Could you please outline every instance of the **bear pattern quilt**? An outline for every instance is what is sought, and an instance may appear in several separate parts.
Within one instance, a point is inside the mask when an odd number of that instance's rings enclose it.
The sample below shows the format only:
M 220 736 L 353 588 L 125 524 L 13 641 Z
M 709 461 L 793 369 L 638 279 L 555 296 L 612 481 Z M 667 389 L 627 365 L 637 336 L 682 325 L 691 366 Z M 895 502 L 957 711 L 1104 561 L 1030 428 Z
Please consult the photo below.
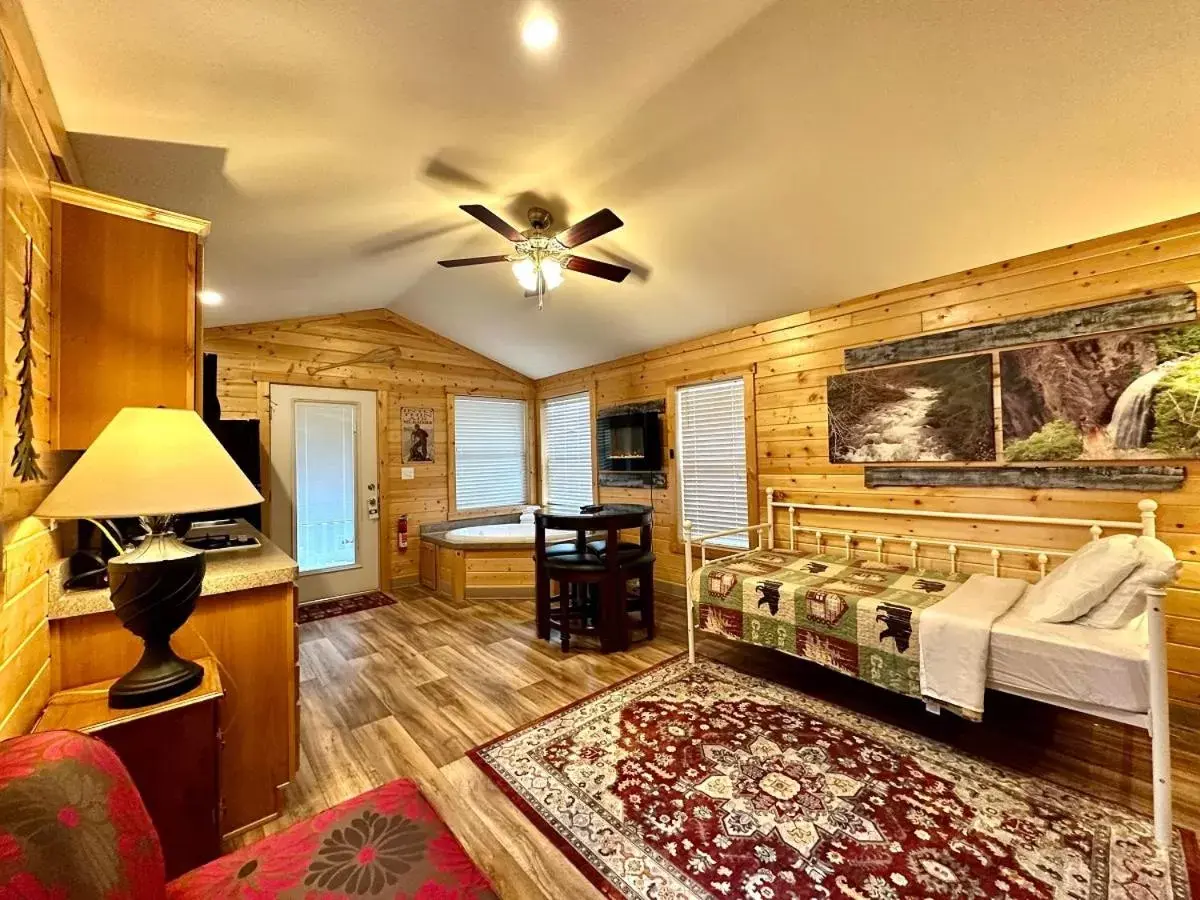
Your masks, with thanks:
M 913 569 L 901 564 L 871 559 L 847 559 L 841 554 L 809 555 L 783 550 L 759 550 L 726 562 L 719 560 L 706 565 L 693 575 L 692 596 L 696 598 L 701 630 L 749 643 L 782 650 L 908 696 L 920 697 L 919 619 L 922 612 L 951 594 L 967 580 L 967 575 Z

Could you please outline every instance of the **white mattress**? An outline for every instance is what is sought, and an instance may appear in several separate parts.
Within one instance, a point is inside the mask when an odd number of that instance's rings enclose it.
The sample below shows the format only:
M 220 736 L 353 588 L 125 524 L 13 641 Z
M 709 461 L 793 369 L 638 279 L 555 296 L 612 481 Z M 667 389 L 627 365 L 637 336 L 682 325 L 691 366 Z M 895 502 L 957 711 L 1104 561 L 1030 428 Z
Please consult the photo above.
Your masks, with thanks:
M 1026 694 L 1062 698 L 1082 704 L 1140 713 L 1149 709 L 1147 633 L 1144 614 L 1121 629 L 1099 629 L 1081 625 L 1034 622 L 1027 617 L 1028 600 L 1026 596 L 993 624 L 988 665 L 988 687 Z

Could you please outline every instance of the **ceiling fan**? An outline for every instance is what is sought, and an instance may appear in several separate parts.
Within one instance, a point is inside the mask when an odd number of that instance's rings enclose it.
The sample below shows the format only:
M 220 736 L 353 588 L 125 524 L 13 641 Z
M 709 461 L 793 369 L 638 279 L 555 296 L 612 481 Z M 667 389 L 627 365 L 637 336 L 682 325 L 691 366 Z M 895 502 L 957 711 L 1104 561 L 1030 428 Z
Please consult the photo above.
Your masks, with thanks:
M 631 272 L 629 268 L 575 255 L 570 250 L 621 227 L 624 223 L 607 207 L 560 231 L 552 232 L 553 217 L 546 209 L 536 206 L 528 210 L 529 229 L 522 233 L 483 205 L 469 204 L 460 208 L 513 243 L 515 252 L 509 254 L 438 261 L 439 265 L 450 268 L 510 261 L 515 276 L 529 297 L 536 296 L 541 310 L 545 293 L 559 286 L 563 279 L 563 268 L 619 283 Z

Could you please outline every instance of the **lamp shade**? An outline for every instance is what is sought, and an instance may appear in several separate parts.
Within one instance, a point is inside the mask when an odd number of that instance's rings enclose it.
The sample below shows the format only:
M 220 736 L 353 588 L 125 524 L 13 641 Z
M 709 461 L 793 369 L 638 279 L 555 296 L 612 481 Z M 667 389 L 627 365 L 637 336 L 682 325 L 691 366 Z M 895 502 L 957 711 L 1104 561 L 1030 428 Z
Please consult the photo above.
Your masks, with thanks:
M 195 411 L 178 409 L 128 407 L 119 411 L 34 513 L 43 518 L 112 518 L 173 515 L 257 504 L 264 500 Z

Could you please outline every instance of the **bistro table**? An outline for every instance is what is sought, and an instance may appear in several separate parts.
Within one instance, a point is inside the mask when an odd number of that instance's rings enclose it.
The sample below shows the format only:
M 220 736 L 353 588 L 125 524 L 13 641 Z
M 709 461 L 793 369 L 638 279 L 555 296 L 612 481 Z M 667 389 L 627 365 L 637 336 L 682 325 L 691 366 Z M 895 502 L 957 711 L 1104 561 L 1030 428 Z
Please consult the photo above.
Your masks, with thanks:
M 636 504 L 604 504 L 582 508 L 555 506 L 544 508 L 535 514 L 535 540 L 537 631 L 539 638 L 549 639 L 552 625 L 550 581 L 558 581 L 561 591 L 558 624 L 564 650 L 568 649 L 571 626 L 570 594 L 575 586 L 598 591 L 598 624 L 595 630 L 599 638 L 601 651 L 605 653 L 627 649 L 629 645 L 626 581 L 637 576 L 639 580 L 639 602 L 648 637 L 653 638 L 653 507 Z M 546 547 L 546 529 L 575 531 L 576 539 L 573 545 L 564 543 Z M 639 529 L 639 542 L 620 542 L 621 531 Z M 589 534 L 604 533 L 603 539 L 589 541 Z

